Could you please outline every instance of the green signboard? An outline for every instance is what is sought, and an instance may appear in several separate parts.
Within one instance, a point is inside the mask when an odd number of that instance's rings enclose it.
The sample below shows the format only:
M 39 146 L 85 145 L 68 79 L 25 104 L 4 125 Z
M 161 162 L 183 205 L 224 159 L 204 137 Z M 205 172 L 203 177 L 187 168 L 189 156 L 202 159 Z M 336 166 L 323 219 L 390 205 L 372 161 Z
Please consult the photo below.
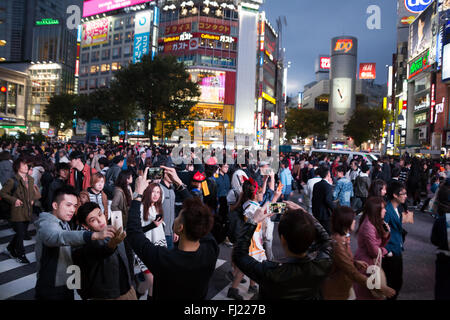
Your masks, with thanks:
M 409 68 L 409 75 L 408 79 L 410 79 L 423 71 L 431 66 L 429 62 L 429 50 L 426 51 L 426 52 L 415 60 L 410 63 Z
M 50 18 L 44 18 L 36 22 L 36 25 L 40 26 L 45 25 L 57 25 L 59 24 L 59 20 Z

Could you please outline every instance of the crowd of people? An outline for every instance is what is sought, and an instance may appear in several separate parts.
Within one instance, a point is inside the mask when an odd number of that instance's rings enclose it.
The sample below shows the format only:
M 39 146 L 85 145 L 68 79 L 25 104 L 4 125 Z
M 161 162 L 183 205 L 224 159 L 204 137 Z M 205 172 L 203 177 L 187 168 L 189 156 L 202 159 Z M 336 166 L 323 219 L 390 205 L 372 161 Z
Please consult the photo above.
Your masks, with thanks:
M 249 278 L 248 291 L 256 299 L 320 299 L 335 300 L 358 299 L 397 299 L 403 283 L 403 255 L 406 232 L 402 224 L 414 222 L 414 211 L 429 212 L 435 218 L 430 241 L 437 247 L 435 299 L 450 299 L 450 252 L 449 247 L 450 163 L 405 156 L 398 158 L 386 156 L 370 165 L 363 158 L 318 157 L 300 153 L 279 154 L 279 170 L 273 171 L 270 163 L 246 156 L 244 163 L 218 161 L 219 155 L 213 154 L 198 160 L 193 149 L 189 163 L 175 164 L 171 147 L 122 144 L 92 145 L 48 142 L 43 145 L 4 143 L 0 146 L 0 218 L 7 220 L 15 234 L 4 252 L 24 265 L 30 263 L 25 255 L 24 240 L 30 239 L 29 223 L 36 225 L 36 241 L 37 279 L 34 297 L 41 300 L 74 300 L 74 291 L 67 286 L 68 267 L 78 265 L 81 271 L 81 286 L 76 291 L 82 299 L 107 299 L 134 300 L 146 295 L 147 300 L 175 299 L 205 299 L 222 245 L 232 247 L 232 267 L 227 276 L 231 282 L 227 297 L 238 300 L 244 300 L 238 286 L 246 281 L 244 275 Z M 284 256 L 275 258 L 272 247 L 276 225 Z M 369 285 L 374 264 L 379 267 L 381 284 L 374 288 Z M 357 250 L 353 253 L 350 244 L 352 234 L 356 237 Z

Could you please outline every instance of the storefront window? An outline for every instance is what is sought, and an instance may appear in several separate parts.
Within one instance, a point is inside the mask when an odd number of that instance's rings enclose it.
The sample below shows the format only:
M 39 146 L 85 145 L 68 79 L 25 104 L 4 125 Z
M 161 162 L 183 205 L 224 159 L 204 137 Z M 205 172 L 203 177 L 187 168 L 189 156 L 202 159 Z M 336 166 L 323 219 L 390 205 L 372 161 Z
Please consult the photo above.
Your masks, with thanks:
M 415 81 L 414 86 L 415 84 L 415 93 L 422 92 L 430 89 L 430 78 L 431 77 L 428 76 L 424 77 Z
M 9 83 L 8 86 L 7 105 L 7 113 L 9 113 L 16 114 L 17 102 L 17 84 Z

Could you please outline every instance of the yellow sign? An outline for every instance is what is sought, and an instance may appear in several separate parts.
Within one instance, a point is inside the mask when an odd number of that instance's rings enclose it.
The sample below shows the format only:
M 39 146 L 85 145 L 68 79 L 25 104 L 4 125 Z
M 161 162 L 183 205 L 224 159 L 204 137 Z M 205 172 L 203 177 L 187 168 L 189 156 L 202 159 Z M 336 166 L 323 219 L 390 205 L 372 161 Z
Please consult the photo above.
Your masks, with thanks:
M 216 35 L 205 34 L 201 34 L 201 38 L 206 39 L 216 40 L 220 40 L 220 36 Z
M 272 103 L 272 104 L 276 104 L 276 99 L 275 99 L 266 93 L 264 92 L 262 92 L 262 97 L 266 100 Z

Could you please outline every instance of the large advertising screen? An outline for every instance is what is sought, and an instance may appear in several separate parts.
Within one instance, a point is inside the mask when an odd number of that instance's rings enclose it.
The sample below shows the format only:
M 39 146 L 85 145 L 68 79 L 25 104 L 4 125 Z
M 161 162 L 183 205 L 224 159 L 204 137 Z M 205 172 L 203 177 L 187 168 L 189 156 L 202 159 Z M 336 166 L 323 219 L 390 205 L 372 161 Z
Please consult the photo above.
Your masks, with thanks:
M 109 24 L 109 18 L 100 19 L 91 21 L 83 24 L 83 29 L 81 37 L 81 46 L 84 47 L 92 46 L 101 44 L 108 43 L 109 39 L 108 40 Z
M 432 2 L 416 19 L 409 27 L 409 52 L 408 59 L 411 60 L 415 58 L 422 53 L 428 49 L 431 49 L 430 52 L 429 60 L 431 64 L 435 62 L 435 51 L 437 38 L 438 28 L 439 23 L 438 18 L 436 7 L 436 2 Z
M 198 83 L 200 87 L 201 92 L 200 101 L 203 102 L 223 104 L 225 101 L 225 86 L 226 72 L 209 70 L 208 71 L 199 71 L 191 72 L 192 81 Z
M 449 81 L 450 79 L 450 21 L 447 21 L 444 33 L 443 43 L 442 72 L 442 81 Z
M 154 0 L 92 0 L 88 1 L 84 1 L 83 6 L 83 17 L 90 16 L 98 14 L 131 6 L 147 2 L 150 2 Z

